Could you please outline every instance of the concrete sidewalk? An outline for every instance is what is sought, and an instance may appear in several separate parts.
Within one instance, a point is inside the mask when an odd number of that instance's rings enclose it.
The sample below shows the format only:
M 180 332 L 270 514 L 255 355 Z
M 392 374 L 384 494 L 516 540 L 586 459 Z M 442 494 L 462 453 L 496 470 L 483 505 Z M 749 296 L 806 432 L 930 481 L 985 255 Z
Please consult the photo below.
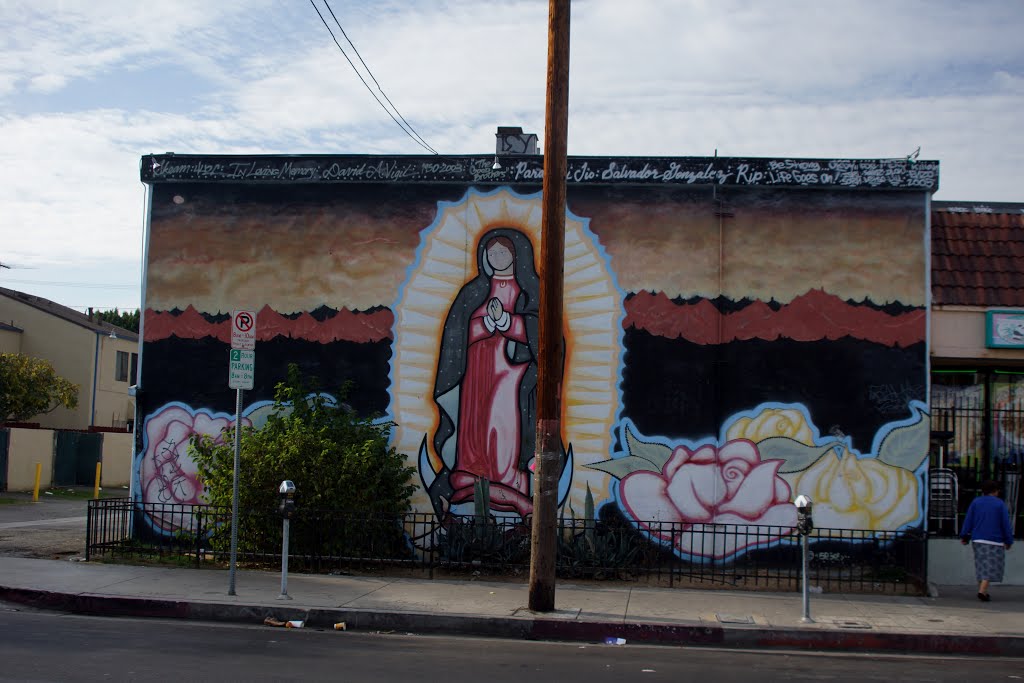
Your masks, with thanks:
M 227 596 L 228 572 L 221 570 L 151 567 L 0 557 L 0 600 L 65 611 L 105 615 L 168 617 L 260 624 L 267 617 L 304 620 L 306 627 L 330 627 L 345 621 L 349 630 L 393 631 L 596 642 L 619 637 L 631 642 L 752 648 L 759 647 L 1024 656 L 1024 588 L 994 586 L 992 603 L 980 603 L 970 588 L 939 588 L 939 598 L 901 596 L 820 594 L 811 596 L 812 624 L 802 624 L 800 594 L 634 587 L 624 583 L 558 584 L 555 614 L 535 614 L 527 610 L 528 587 L 523 584 L 489 582 L 291 574 L 288 585 L 291 601 L 279 600 L 280 574 L 241 570 L 236 577 L 237 596 Z

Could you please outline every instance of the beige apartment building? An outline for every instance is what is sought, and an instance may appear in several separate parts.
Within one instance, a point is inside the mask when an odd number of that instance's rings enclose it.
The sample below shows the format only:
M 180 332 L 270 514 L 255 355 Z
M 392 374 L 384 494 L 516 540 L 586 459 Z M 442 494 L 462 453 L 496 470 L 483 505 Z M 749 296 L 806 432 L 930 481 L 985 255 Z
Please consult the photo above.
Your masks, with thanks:
M 130 429 L 134 422 L 134 401 L 129 395 L 129 387 L 134 384 L 138 355 L 138 335 L 119 327 L 92 319 L 88 315 L 40 297 L 0 287 L 0 353 L 18 353 L 49 360 L 58 374 L 79 386 L 78 407 L 72 410 L 61 408 L 32 419 L 43 427 L 59 429 L 87 429 L 91 427 Z

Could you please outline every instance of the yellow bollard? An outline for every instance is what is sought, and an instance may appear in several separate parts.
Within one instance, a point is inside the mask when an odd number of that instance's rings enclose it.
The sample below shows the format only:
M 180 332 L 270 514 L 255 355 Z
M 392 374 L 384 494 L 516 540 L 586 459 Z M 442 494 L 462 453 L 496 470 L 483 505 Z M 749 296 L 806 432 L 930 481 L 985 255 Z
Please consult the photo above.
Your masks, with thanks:
M 94 489 L 94 500 L 99 498 L 100 485 L 101 477 L 101 470 L 102 464 L 99 460 L 96 464 L 95 478 Z
M 39 491 L 41 476 L 41 463 L 36 463 L 35 470 L 35 476 L 33 494 L 33 502 L 38 502 L 39 498 Z

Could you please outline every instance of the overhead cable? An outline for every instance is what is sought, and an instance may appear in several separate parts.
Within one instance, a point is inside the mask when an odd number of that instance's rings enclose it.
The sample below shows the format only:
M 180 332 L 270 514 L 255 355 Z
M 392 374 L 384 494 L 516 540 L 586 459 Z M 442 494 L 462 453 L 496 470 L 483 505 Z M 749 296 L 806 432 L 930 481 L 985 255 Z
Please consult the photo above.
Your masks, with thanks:
M 330 34 L 334 42 L 363 84 L 378 103 L 395 123 L 415 142 L 422 147 L 426 149 L 433 154 L 437 155 L 439 153 L 423 140 L 412 128 L 407 122 L 403 125 L 405 120 L 387 97 L 381 90 L 381 93 L 396 112 L 393 114 L 377 95 L 360 72 L 337 39 L 333 31 L 330 26 L 326 21 L 323 15 L 313 0 L 309 0 L 311 4 Z M 330 11 L 332 16 L 338 25 L 341 29 L 340 23 L 334 15 L 333 11 Z M 325 6 L 330 9 L 325 0 Z M 368 67 L 366 72 L 370 73 Z M 376 78 L 373 83 L 377 83 Z M 378 89 L 381 88 L 378 83 Z M 369 74 L 373 78 L 372 73 Z M 362 61 L 361 56 L 359 61 Z M 363 63 L 365 68 L 365 61 Z M 398 118 L 394 115 L 397 114 Z M 345 36 L 347 41 L 347 36 Z
M 397 108 L 384 91 L 352 41 L 347 34 L 334 13 L 327 0 L 324 0 L 324 3 L 345 39 L 349 44 L 380 93 L 392 108 L 397 116 L 405 125 L 408 129 L 424 146 L 435 154 L 438 154 L 412 126 L 402 115 Z

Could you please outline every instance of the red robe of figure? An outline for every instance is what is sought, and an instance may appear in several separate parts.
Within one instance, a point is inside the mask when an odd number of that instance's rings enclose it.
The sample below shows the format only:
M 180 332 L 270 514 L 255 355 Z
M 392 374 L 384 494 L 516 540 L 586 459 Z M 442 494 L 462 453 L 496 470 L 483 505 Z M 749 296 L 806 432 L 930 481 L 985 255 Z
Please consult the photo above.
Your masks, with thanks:
M 509 274 L 493 276 L 488 301 L 472 314 L 469 328 L 467 364 L 460 394 L 460 417 L 458 433 L 458 459 L 452 475 L 455 487 L 465 479 L 460 474 L 486 478 L 493 484 L 502 484 L 524 495 L 529 495 L 529 472 L 518 469 L 521 442 L 519 406 L 519 386 L 528 365 L 510 363 L 506 349 L 509 341 L 526 344 L 526 330 L 522 316 L 510 314 L 521 291 L 513 276 Z M 501 307 L 496 321 L 492 314 L 499 310 L 494 301 Z
M 434 435 L 434 450 L 449 464 L 450 470 L 431 484 L 429 494 L 440 515 L 448 506 L 473 500 L 475 482 L 483 477 L 490 482 L 490 508 L 516 512 L 525 517 L 532 513 L 530 462 L 534 456 L 535 434 L 537 312 L 539 300 L 539 281 L 533 261 L 532 245 L 525 235 L 512 228 L 497 228 L 488 232 L 477 245 L 478 275 L 463 286 L 448 312 L 444 330 L 434 394 L 439 416 L 438 428 Z

